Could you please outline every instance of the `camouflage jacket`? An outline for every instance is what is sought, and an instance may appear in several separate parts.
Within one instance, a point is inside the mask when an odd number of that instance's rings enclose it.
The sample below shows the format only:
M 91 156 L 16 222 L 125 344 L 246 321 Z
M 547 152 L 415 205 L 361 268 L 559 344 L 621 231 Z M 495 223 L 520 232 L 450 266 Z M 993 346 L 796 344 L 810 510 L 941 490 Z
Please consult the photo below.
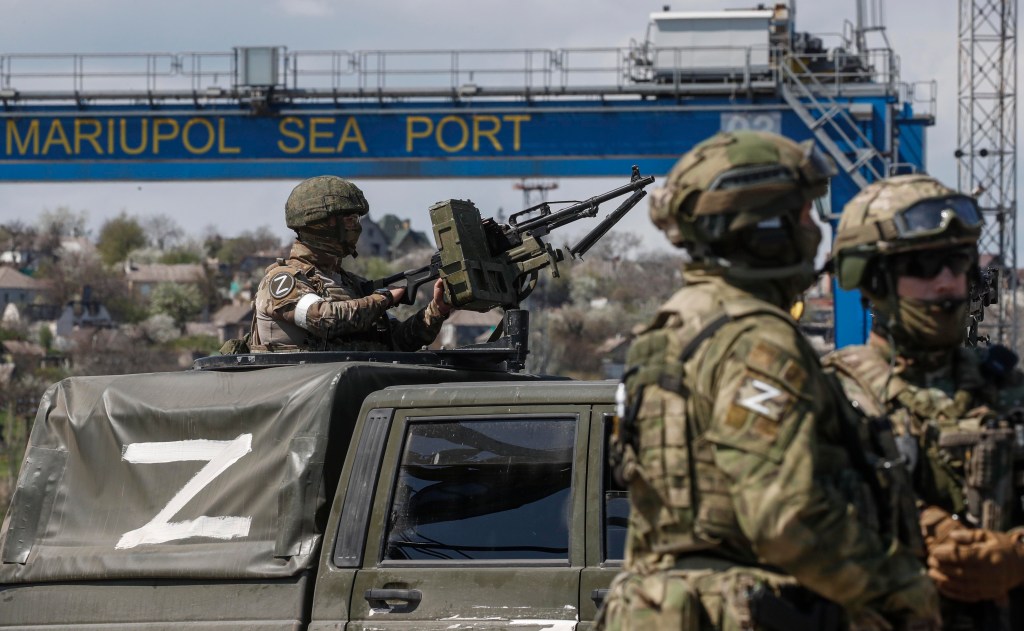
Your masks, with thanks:
M 949 354 L 949 360 L 939 370 L 925 371 L 892 352 L 889 343 L 874 334 L 867 345 L 846 347 L 825 357 L 824 365 L 837 376 L 847 397 L 867 415 L 887 419 L 892 425 L 919 497 L 925 504 L 936 505 L 954 513 L 965 514 L 979 525 L 999 531 L 1024 524 L 1020 503 L 1024 482 L 1024 435 L 1020 407 L 1024 399 L 1024 375 L 1018 369 L 998 378 L 986 374 L 980 349 L 960 348 Z
M 860 416 L 844 405 L 837 388 L 820 369 L 817 356 L 788 313 L 714 276 L 687 271 L 687 285 L 662 306 L 653 323 L 641 333 L 630 349 L 626 385 L 635 414 L 633 452 L 627 449 L 625 475 L 629 485 L 631 509 L 625 564 L 627 572 L 642 574 L 677 567 L 683 561 L 710 556 L 753 567 L 770 567 L 795 578 L 801 585 L 852 610 L 868 605 L 885 612 L 887 595 L 924 581 L 919 538 L 905 543 L 888 535 L 880 522 L 900 520 L 900 532 L 917 531 L 916 514 L 893 516 L 884 507 L 892 498 L 879 497 L 865 467 L 855 466 L 866 455 L 851 443 L 867 448 L 868 434 Z
M 340 350 L 367 351 L 416 350 L 434 341 L 445 318 L 431 305 L 402 322 L 387 317 L 386 297 L 377 294 L 365 295 L 361 289 L 362 278 L 341 269 L 339 260 L 318 254 L 300 242 L 294 242 L 288 259 L 269 266 L 257 290 L 252 338 L 249 346 L 254 352 Z

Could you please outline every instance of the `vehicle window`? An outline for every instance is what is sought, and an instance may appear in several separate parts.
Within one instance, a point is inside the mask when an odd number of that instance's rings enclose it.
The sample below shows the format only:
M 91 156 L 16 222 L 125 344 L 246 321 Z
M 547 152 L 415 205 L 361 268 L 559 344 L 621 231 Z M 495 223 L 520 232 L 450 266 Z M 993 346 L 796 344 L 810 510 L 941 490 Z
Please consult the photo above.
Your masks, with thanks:
M 604 553 L 603 560 L 608 561 L 622 561 L 624 557 L 624 552 L 630 507 L 627 490 L 617 482 L 608 458 L 605 453 L 602 479 L 603 503 L 603 520 L 602 524 L 604 545 Z M 604 446 L 608 447 L 612 423 L 605 423 L 605 435 Z
M 408 427 L 402 459 L 392 503 L 384 558 L 390 560 L 568 560 L 570 504 L 576 417 L 555 419 L 477 419 L 411 422 Z

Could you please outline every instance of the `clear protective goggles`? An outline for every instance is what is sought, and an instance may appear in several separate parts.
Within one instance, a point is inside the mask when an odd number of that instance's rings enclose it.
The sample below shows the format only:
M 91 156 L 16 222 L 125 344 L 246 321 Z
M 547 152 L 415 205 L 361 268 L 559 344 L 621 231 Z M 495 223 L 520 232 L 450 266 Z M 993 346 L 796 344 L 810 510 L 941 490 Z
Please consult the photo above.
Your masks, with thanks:
M 892 221 L 900 238 L 915 238 L 939 235 L 946 231 L 954 220 L 959 221 L 962 226 L 969 229 L 981 228 L 982 220 L 981 213 L 974 198 L 962 195 L 954 195 L 950 197 L 926 199 L 918 202 L 896 214 Z

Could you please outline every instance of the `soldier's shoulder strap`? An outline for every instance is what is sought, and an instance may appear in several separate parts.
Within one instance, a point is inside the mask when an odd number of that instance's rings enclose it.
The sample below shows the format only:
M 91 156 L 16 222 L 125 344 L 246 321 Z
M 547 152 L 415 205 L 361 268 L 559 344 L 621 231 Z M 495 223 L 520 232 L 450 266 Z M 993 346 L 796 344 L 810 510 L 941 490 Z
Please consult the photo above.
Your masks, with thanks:
M 822 361 L 823 367 L 834 370 L 841 383 L 851 381 L 868 394 L 884 409 L 888 402 L 897 398 L 911 386 L 895 373 L 891 364 L 878 350 L 868 345 L 854 345 L 839 349 L 827 355 Z

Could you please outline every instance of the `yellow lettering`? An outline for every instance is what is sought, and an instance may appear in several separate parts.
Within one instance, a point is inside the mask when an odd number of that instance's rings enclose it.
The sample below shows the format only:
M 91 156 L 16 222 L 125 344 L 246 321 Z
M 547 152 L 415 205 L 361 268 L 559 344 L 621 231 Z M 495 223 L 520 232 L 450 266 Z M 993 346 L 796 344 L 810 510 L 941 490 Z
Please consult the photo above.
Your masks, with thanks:
M 318 146 L 316 141 L 320 138 L 332 138 L 334 134 L 330 131 L 320 131 L 316 128 L 321 124 L 333 125 L 336 119 L 332 117 L 311 117 L 309 120 L 310 124 L 309 133 L 309 153 L 333 153 L 333 148 Z
M 236 154 L 240 153 L 240 147 L 228 147 L 226 144 L 226 135 L 225 122 L 224 118 L 218 118 L 218 152 L 221 154 Z
M 504 121 L 513 122 L 513 149 L 519 152 L 521 144 L 520 142 L 521 136 L 521 132 L 520 123 L 522 122 L 531 120 L 531 115 L 505 115 L 502 117 Z
M 185 123 L 182 130 L 182 137 L 184 146 L 186 150 L 193 154 L 203 154 L 209 152 L 213 146 L 216 138 L 216 132 L 212 124 L 206 118 L 192 118 Z M 192 128 L 198 125 L 205 129 L 207 138 L 203 145 L 197 147 L 192 143 L 190 133 Z
M 82 141 L 88 141 L 97 155 L 103 155 L 103 149 L 97 140 L 102 132 L 102 124 L 97 119 L 82 119 L 76 118 L 74 122 L 75 151 L 75 155 L 81 154 Z M 87 125 L 92 128 L 90 133 L 83 129 Z
M 423 116 L 407 116 L 407 139 L 406 148 L 407 152 L 413 152 L 413 140 L 419 138 L 428 138 L 433 131 L 433 123 L 430 118 Z M 421 131 L 417 131 L 414 126 L 418 124 L 425 125 Z
M 436 130 L 436 138 L 438 146 L 443 150 L 450 153 L 462 150 L 468 142 L 469 138 L 469 133 L 468 124 L 460 117 L 451 115 L 443 118 L 438 122 Z M 444 127 L 450 123 L 456 123 L 461 129 L 461 139 L 456 145 L 450 145 L 445 142 L 443 136 Z
M 293 146 L 286 145 L 284 141 L 279 140 L 277 144 L 280 151 L 289 154 L 294 154 L 303 151 L 305 144 L 305 140 L 302 134 L 289 128 L 291 126 L 295 126 L 299 130 L 303 129 L 304 124 L 301 119 L 294 117 L 285 117 L 279 124 L 279 130 L 280 134 L 294 140 L 296 144 Z
M 48 155 L 51 144 L 58 144 L 63 147 L 67 155 L 73 155 L 71 146 L 68 140 L 67 136 L 59 119 L 54 119 L 51 124 L 47 137 L 42 148 L 42 155 Z
M 164 140 L 170 140 L 178 137 L 180 130 L 180 125 L 176 120 L 167 118 L 158 118 L 153 120 L 153 155 L 159 155 L 159 143 Z M 172 130 L 168 133 L 161 133 L 161 127 L 167 126 Z
M 496 116 L 490 115 L 473 115 L 473 151 L 479 151 L 480 145 L 480 138 L 485 137 L 489 139 L 495 150 L 502 151 L 502 147 L 496 136 L 501 127 L 501 122 Z M 489 122 L 493 125 L 488 129 L 482 129 L 480 124 L 483 120 Z
M 107 136 L 107 144 L 108 154 L 113 154 L 115 146 L 115 120 L 112 118 L 108 118 L 107 121 L 108 125 Z
M 28 151 L 30 142 L 32 149 L 32 154 L 38 155 L 39 151 L 39 120 L 32 120 L 29 122 L 28 129 L 24 138 L 19 134 L 15 119 L 8 119 L 6 127 L 6 151 L 7 155 L 12 155 L 12 144 L 16 147 L 19 155 L 25 155 Z
M 364 139 L 355 117 L 349 117 L 347 121 L 339 143 L 336 149 L 336 153 L 342 153 L 347 142 L 357 142 L 362 153 L 367 153 L 367 148 Z
M 120 121 L 120 147 L 123 152 L 129 155 L 139 155 L 145 151 L 148 141 L 148 126 L 149 120 L 145 118 L 139 119 L 140 123 L 140 143 L 135 147 L 129 147 L 127 141 L 127 119 L 122 118 Z

